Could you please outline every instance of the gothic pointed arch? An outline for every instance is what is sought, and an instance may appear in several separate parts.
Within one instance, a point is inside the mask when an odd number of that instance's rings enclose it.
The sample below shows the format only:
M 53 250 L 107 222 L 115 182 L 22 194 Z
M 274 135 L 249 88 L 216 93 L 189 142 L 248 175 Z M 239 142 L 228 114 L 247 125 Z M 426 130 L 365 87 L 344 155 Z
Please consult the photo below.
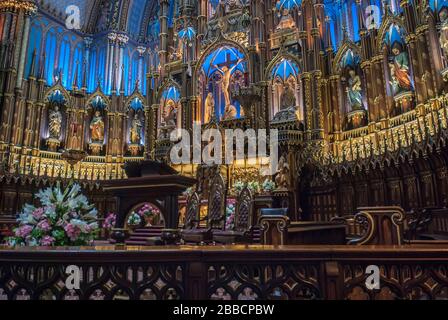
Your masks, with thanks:
M 44 94 L 44 101 L 47 102 L 49 101 L 49 97 L 55 92 L 58 91 L 61 93 L 65 100 L 67 105 L 70 105 L 71 99 L 70 93 L 69 93 L 61 83 L 59 80 L 58 82 L 49 88 L 48 88 Z
M 213 52 L 221 47 L 227 46 L 236 48 L 243 53 L 247 61 L 248 65 L 248 69 L 250 70 L 251 66 L 249 57 L 249 53 L 245 47 L 233 40 L 226 37 L 221 31 L 219 35 L 210 45 L 206 47 L 196 65 L 193 75 L 193 79 L 194 79 L 193 83 L 198 83 L 198 79 L 205 60 L 209 54 L 213 53 Z M 199 90 L 198 91 L 198 86 L 193 86 L 193 95 L 197 95 Z M 249 81 L 251 80 L 249 74 Z
M 300 59 L 296 56 L 290 53 L 282 46 L 279 51 L 269 64 L 267 66 L 265 70 L 264 76 L 264 80 L 267 81 L 270 79 L 272 71 L 278 64 L 280 62 L 283 60 L 288 60 L 293 62 L 301 69 L 299 70 L 303 70 L 303 64 L 301 59 Z
M 408 32 L 406 26 L 404 25 L 402 20 L 397 16 L 393 15 L 390 13 L 388 13 L 381 23 L 376 40 L 376 49 L 377 53 L 381 53 L 383 48 L 384 43 L 384 39 L 391 25 L 397 25 L 402 31 L 403 29 L 403 34 L 404 36 L 408 34 Z
M 350 50 L 355 54 L 360 57 L 361 55 L 361 48 L 355 43 L 349 39 L 344 39 L 343 43 L 341 45 L 338 49 L 333 62 L 332 68 L 333 74 L 339 74 L 341 70 L 340 68 L 341 66 L 341 62 L 348 50 Z

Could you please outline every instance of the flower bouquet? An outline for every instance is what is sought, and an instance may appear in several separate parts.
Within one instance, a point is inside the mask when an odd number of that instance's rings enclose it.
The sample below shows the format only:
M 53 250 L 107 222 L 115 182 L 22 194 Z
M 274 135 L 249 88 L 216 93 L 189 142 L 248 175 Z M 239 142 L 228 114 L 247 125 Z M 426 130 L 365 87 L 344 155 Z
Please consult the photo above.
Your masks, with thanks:
M 29 204 L 25 205 L 18 218 L 19 227 L 14 230 L 15 236 L 9 238 L 8 243 L 12 246 L 80 246 L 90 244 L 96 237 L 99 230 L 97 220 L 97 212 L 93 205 L 89 204 L 87 198 L 81 194 L 81 187 L 77 184 L 70 185 L 63 191 L 58 184 L 54 187 L 39 191 L 36 196 L 42 206 L 38 207 Z
M 246 186 L 244 182 L 240 181 L 236 181 L 233 186 L 234 191 L 235 195 L 239 195 L 241 192 L 245 187 Z
M 106 239 L 107 238 L 109 238 L 112 230 L 115 228 L 116 222 L 117 217 L 115 213 L 109 213 L 103 222 L 102 227 L 104 230 Z
M 262 187 L 262 189 L 264 193 L 269 194 L 273 192 L 275 190 L 276 186 L 275 182 L 269 179 L 267 179 L 263 182 Z
M 144 223 L 145 222 L 151 223 L 153 218 L 159 214 L 160 213 L 159 210 L 152 205 L 148 203 L 146 203 L 138 212 Z
M 132 229 L 134 229 L 140 226 L 142 222 L 142 218 L 141 217 L 138 213 L 134 212 L 132 212 L 129 216 L 127 220 L 127 225 Z
M 250 191 L 254 194 L 258 194 L 260 191 L 260 183 L 257 181 L 251 181 L 249 182 L 248 182 L 247 186 Z
M 111 230 L 115 227 L 116 223 L 116 219 L 117 217 L 115 213 L 109 213 L 105 219 L 102 225 L 103 229 L 111 231 L 109 230 Z

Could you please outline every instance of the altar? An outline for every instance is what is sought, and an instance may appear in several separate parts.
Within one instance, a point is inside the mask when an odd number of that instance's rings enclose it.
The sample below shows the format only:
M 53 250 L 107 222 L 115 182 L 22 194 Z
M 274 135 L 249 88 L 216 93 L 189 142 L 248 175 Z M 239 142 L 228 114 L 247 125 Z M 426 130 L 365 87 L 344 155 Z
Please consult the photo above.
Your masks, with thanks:
M 126 217 L 138 206 L 146 203 L 150 203 L 159 209 L 165 223 L 165 232 L 177 230 L 178 226 L 179 216 L 178 199 L 180 194 L 196 183 L 196 179 L 179 175 L 176 170 L 163 163 L 148 160 L 136 163 L 126 163 L 125 168 L 128 178 L 119 180 L 108 181 L 103 184 L 104 191 L 111 193 L 117 200 L 118 207 L 116 228 L 124 228 L 126 223 Z

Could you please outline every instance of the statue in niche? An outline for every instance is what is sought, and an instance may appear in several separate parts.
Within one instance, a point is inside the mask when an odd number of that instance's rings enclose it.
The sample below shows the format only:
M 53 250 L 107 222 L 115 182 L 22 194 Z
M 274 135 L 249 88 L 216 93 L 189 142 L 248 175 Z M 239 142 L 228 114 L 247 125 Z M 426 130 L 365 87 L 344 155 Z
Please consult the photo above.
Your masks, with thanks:
M 175 104 L 175 102 L 171 100 L 169 100 L 163 110 L 162 116 L 163 118 L 163 122 L 164 122 L 166 126 L 176 126 L 177 124 L 177 110 Z
M 448 59 L 448 10 L 444 7 L 439 13 L 440 25 L 441 23 L 439 40 L 442 51 L 445 58 L 446 59 Z
M 54 139 L 59 140 L 61 136 L 62 126 L 62 115 L 59 109 L 59 106 L 56 105 L 50 113 L 49 116 L 49 130 L 50 138 Z
M 290 14 L 288 9 L 283 9 L 281 18 L 276 28 L 277 32 L 279 30 L 288 29 L 292 29 L 296 27 L 294 20 Z
M 289 84 L 288 83 L 284 85 L 284 89 L 281 95 L 280 100 L 280 110 L 284 110 L 292 107 L 296 108 L 296 98 L 294 93 Z
M 348 72 L 349 76 L 348 83 L 348 85 L 346 89 L 348 100 L 350 106 L 352 111 L 356 110 L 360 110 L 363 109 L 362 100 L 362 84 L 360 76 L 356 74 L 356 72 L 354 69 L 350 68 Z
M 412 89 L 410 76 L 409 59 L 407 54 L 402 48 L 401 44 L 397 43 L 392 46 L 393 61 L 389 65 L 391 73 L 391 79 L 390 83 L 393 89 L 394 95 L 396 95 L 402 92 L 406 92 Z
M 293 84 L 286 83 L 283 88 L 284 88 L 282 93 L 280 97 L 280 109 L 274 116 L 273 121 L 295 121 L 300 119 L 300 112 L 297 106 L 296 101 L 296 97 L 293 90 L 291 88 Z
M 130 135 L 131 143 L 134 144 L 140 144 L 142 136 L 141 133 L 143 127 L 142 123 L 139 118 L 138 114 L 135 114 L 131 124 Z
M 209 92 L 205 101 L 204 116 L 204 123 L 208 123 L 212 121 L 215 117 L 215 100 L 212 92 Z
M 290 186 L 290 180 L 289 182 L 290 176 L 290 170 L 289 165 L 285 157 L 282 155 L 279 160 L 275 181 L 278 190 L 287 190 Z
M 105 127 L 103 119 L 100 111 L 95 111 L 94 117 L 93 118 L 90 124 L 91 136 L 92 143 L 93 142 L 104 142 L 104 131 Z
M 227 106 L 231 105 L 230 93 L 229 89 L 231 78 L 232 73 L 238 66 L 243 60 L 241 57 L 233 67 L 229 68 L 227 66 L 223 66 L 222 69 L 215 65 L 214 66 L 222 75 L 221 85 L 222 91 L 224 95 L 226 108 L 228 107 Z

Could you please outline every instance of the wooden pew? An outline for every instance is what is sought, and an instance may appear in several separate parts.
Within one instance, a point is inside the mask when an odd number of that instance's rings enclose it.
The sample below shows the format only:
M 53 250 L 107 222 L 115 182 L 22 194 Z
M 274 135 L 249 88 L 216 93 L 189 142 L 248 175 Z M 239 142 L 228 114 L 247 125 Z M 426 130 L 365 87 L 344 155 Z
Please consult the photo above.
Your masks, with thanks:
M 337 222 L 312 222 L 308 221 L 300 222 L 291 222 L 287 215 L 287 209 L 262 209 L 259 222 L 262 233 L 262 239 L 261 243 L 265 245 L 287 245 L 310 244 L 345 244 L 346 240 L 345 230 L 345 226 Z
M 392 206 L 388 207 L 368 207 L 358 208 L 358 212 L 355 216 L 339 217 L 332 219 L 333 222 L 344 224 L 346 226 L 348 235 L 348 244 L 357 245 L 400 245 L 404 243 L 404 230 L 405 212 L 401 207 Z

